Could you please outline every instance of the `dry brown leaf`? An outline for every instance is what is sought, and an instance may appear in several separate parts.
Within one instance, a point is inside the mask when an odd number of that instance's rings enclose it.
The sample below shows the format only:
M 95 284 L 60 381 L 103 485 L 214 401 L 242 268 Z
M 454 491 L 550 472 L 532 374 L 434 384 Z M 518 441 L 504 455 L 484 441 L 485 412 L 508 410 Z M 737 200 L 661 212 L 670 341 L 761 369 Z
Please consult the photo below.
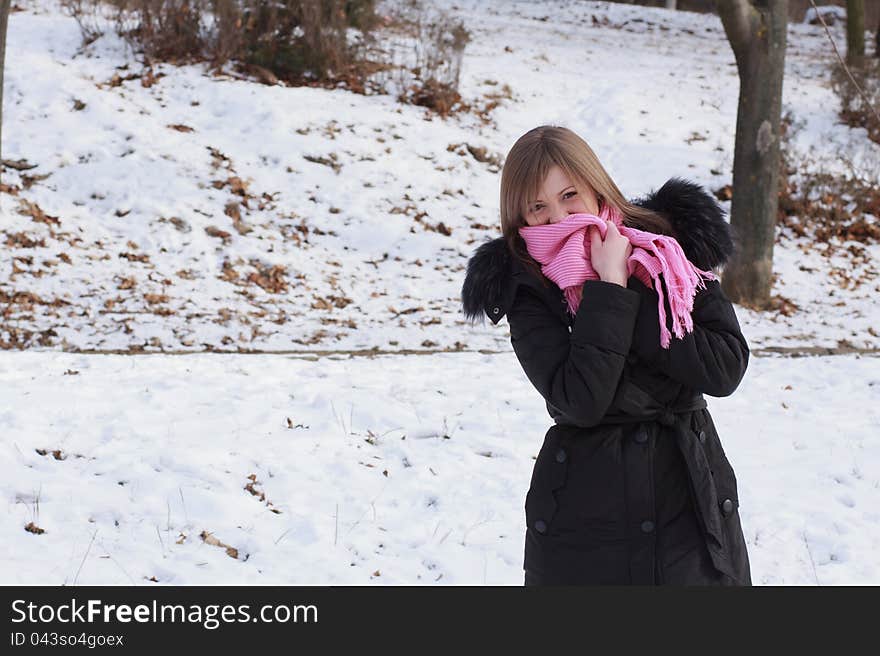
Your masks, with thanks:
M 26 161 L 28 160 L 22 159 L 16 160 L 2 159 L 0 162 L 5 167 L 14 169 L 19 171 L 28 170 L 35 168 L 39 165 L 36 164 L 31 164 Z
M 135 261 L 143 263 L 149 263 L 149 254 L 136 254 L 127 252 L 119 253 L 118 257 L 126 259 L 130 261 Z
M 280 293 L 287 290 L 286 275 L 286 268 L 282 265 L 274 265 L 270 266 L 256 261 L 250 261 L 253 266 L 259 271 L 250 273 L 247 278 L 248 282 L 255 284 L 262 288 L 269 293 Z
M 245 197 L 248 195 L 247 192 L 248 183 L 242 181 L 239 177 L 235 176 L 228 177 L 227 183 L 230 187 L 230 191 L 234 194 L 239 195 Z
M 61 225 L 58 217 L 45 214 L 41 208 L 36 204 L 25 199 L 21 199 L 18 212 L 22 215 L 31 217 L 33 221 L 50 225 Z
M 7 238 L 5 244 L 8 247 L 26 248 L 45 247 L 45 240 L 41 238 L 37 239 L 32 238 L 24 232 L 20 232 L 16 233 L 7 233 Z
M 238 202 L 232 201 L 225 206 L 225 214 L 229 216 L 233 219 L 233 226 L 239 234 L 246 235 L 254 229 L 245 224 L 241 219 L 241 216 Z
M 191 270 L 185 269 L 181 269 L 176 272 L 177 276 L 184 279 L 191 280 L 195 279 L 197 276 L 195 272 Z
M 238 559 L 238 550 L 235 548 L 225 544 L 218 539 L 213 534 L 203 530 L 199 537 L 207 544 L 223 548 L 226 550 L 227 555 L 235 559 Z
M 222 239 L 224 243 L 228 243 L 231 239 L 231 234 L 214 226 L 209 226 L 205 228 L 205 233 L 212 237 L 216 237 Z
M 227 260 L 222 263 L 222 272 L 220 278 L 228 282 L 233 282 L 239 279 L 239 274 L 234 268 L 232 264 Z

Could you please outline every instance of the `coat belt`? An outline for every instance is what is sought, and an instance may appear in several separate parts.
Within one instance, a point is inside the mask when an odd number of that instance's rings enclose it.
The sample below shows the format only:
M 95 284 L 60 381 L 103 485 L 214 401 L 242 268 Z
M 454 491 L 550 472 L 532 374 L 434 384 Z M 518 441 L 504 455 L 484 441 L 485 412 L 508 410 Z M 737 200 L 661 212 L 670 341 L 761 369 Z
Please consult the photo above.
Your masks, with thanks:
M 707 408 L 707 402 L 701 393 L 697 395 L 671 404 L 662 404 L 651 395 L 627 379 L 622 381 L 612 404 L 615 408 L 615 412 L 606 415 L 601 419 L 601 424 L 636 423 L 647 421 L 657 421 L 666 426 L 675 426 L 679 415 Z M 557 423 L 566 424 L 567 422 L 557 421 Z
M 707 546 L 716 568 L 732 577 L 736 575 L 730 562 L 716 492 L 709 471 L 711 467 L 704 452 L 685 423 L 685 418 L 688 413 L 708 407 L 702 394 L 669 404 L 663 404 L 626 378 L 621 383 L 613 402 L 615 412 L 604 415 L 600 424 L 616 424 L 655 421 L 673 428 L 679 448 L 685 460 L 698 512 L 708 538 Z

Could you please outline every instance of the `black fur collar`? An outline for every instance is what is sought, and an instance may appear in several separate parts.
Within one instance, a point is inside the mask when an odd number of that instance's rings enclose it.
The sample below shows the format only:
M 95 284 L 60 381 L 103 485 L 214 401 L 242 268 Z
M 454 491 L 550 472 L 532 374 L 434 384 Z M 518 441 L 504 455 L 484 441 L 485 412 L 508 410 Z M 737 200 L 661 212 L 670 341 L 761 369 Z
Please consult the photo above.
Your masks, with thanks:
M 641 199 L 634 200 L 634 204 L 663 213 L 670 219 L 678 241 L 688 259 L 701 269 L 713 269 L 730 260 L 735 248 L 731 230 L 723 211 L 714 197 L 697 184 L 680 178 L 671 178 L 658 190 Z M 514 260 L 501 236 L 485 242 L 477 248 L 469 260 L 461 293 L 463 313 L 472 323 L 487 315 L 495 324 L 505 314 L 515 288 L 510 279 L 514 269 Z

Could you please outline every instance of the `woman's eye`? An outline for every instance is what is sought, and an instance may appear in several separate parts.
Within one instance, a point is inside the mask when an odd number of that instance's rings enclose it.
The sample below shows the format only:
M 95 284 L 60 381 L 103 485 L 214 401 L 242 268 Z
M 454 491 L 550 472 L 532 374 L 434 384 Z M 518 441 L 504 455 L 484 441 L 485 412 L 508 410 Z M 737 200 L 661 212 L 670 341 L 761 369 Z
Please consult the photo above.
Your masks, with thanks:
M 577 195 L 577 192 L 576 191 L 572 191 L 565 194 L 564 194 L 563 198 L 567 200 L 576 195 Z

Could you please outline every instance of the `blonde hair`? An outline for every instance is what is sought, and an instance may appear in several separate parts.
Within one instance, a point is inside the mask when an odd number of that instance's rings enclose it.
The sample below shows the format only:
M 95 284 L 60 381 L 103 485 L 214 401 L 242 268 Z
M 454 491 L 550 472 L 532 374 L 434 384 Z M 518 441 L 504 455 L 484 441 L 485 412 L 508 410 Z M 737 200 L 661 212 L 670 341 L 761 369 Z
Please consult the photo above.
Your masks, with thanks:
M 671 222 L 659 213 L 628 202 L 585 140 L 569 129 L 558 126 L 543 125 L 530 130 L 517 140 L 507 155 L 502 171 L 500 187 L 500 217 L 503 236 L 510 251 L 547 284 L 538 264 L 528 253 L 517 229 L 528 224 L 522 214 L 529 200 L 537 195 L 551 168 L 555 165 L 561 168 L 582 196 L 587 185 L 593 189 L 600 203 L 606 203 L 620 211 L 624 218 L 624 225 L 652 232 L 675 236 Z

